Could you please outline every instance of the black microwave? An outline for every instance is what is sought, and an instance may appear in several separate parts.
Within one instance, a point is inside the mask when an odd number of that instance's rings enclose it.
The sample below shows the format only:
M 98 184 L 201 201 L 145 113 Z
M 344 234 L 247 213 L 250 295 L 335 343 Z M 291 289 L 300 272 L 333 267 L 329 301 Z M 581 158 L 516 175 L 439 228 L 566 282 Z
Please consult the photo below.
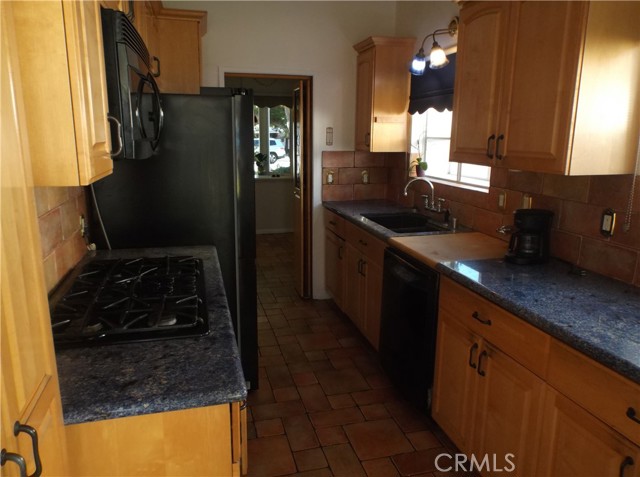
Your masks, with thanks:
M 163 113 L 159 90 L 150 67 L 150 55 L 141 37 L 131 22 L 124 13 L 116 10 L 102 8 L 101 12 L 109 114 L 114 159 L 147 159 L 152 156 L 158 145 L 162 129 Z

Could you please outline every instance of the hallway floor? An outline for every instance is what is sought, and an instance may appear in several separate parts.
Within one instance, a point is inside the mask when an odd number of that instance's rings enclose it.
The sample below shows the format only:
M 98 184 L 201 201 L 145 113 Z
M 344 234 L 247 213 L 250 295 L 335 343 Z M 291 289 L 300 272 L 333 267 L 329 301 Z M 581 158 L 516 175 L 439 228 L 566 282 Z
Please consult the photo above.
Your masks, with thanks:
M 248 444 L 250 476 L 365 476 L 372 477 L 395 476 L 457 476 L 455 472 L 439 473 L 434 464 L 435 457 L 453 448 L 431 420 L 415 410 L 398 395 L 379 366 L 375 352 L 348 319 L 335 306 L 331 300 L 301 300 L 294 291 L 292 234 L 257 235 L 258 305 L 258 319 L 260 358 L 260 389 L 249 393 L 249 417 Z M 442 458 L 440 465 L 452 465 L 452 458 Z

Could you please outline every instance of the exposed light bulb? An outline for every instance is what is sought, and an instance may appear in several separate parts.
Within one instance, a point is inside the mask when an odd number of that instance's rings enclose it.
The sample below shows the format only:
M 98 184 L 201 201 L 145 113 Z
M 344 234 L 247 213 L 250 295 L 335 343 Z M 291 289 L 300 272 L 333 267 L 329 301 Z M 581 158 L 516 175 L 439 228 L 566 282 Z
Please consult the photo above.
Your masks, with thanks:
M 421 75 L 424 73 L 426 66 L 426 58 L 424 54 L 424 51 L 421 47 L 419 51 L 415 56 L 412 61 L 410 69 L 410 73 L 414 75 Z
M 449 61 L 444 51 L 436 41 L 434 41 L 430 54 L 430 69 L 439 69 L 447 65 Z

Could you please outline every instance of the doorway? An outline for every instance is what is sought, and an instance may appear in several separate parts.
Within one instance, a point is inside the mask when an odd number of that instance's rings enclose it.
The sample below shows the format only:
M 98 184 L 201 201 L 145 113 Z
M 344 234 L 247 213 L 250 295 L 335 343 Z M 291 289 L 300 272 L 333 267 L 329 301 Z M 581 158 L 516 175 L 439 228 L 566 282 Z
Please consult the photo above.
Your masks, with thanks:
M 256 178 L 261 188 L 274 185 L 274 181 L 286 181 L 284 202 L 280 208 L 291 220 L 291 226 L 293 233 L 293 248 L 295 289 L 302 298 L 311 298 L 312 282 L 311 254 L 312 250 L 312 156 L 311 152 L 312 136 L 312 77 L 308 76 L 230 72 L 225 72 L 224 77 L 225 87 L 252 89 L 257 116 L 255 123 L 259 125 L 254 131 L 255 154 L 260 153 L 269 157 L 269 163 L 274 155 L 267 144 L 275 141 L 275 146 L 284 148 L 287 156 L 273 162 L 288 162 L 290 166 L 290 175 L 275 171 L 286 171 L 286 169 L 275 169 L 273 173 L 269 167 L 256 172 Z M 277 126 L 272 128 L 269 115 L 263 111 L 267 108 L 276 108 L 284 105 L 289 112 L 288 127 Z M 277 223 L 279 211 L 269 207 L 268 218 L 259 217 L 257 222 L 261 222 L 264 230 L 264 220 Z M 280 231 L 276 226 L 264 232 L 271 233 Z M 256 204 L 257 213 L 260 213 L 260 204 Z

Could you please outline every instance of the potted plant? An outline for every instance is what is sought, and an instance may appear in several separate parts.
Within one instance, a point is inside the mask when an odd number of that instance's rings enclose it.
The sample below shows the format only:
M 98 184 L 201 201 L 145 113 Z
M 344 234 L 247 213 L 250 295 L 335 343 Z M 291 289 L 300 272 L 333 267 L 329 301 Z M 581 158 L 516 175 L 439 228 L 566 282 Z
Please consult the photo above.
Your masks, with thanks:
M 426 173 L 428 166 L 427 161 L 420 157 L 417 157 L 411 161 L 409 167 L 409 171 L 413 167 L 415 167 L 416 175 L 416 176 L 421 177 L 426 175 Z
M 266 172 L 268 165 L 269 156 L 266 154 L 259 152 L 254 154 L 259 176 L 260 175 L 264 175 Z

